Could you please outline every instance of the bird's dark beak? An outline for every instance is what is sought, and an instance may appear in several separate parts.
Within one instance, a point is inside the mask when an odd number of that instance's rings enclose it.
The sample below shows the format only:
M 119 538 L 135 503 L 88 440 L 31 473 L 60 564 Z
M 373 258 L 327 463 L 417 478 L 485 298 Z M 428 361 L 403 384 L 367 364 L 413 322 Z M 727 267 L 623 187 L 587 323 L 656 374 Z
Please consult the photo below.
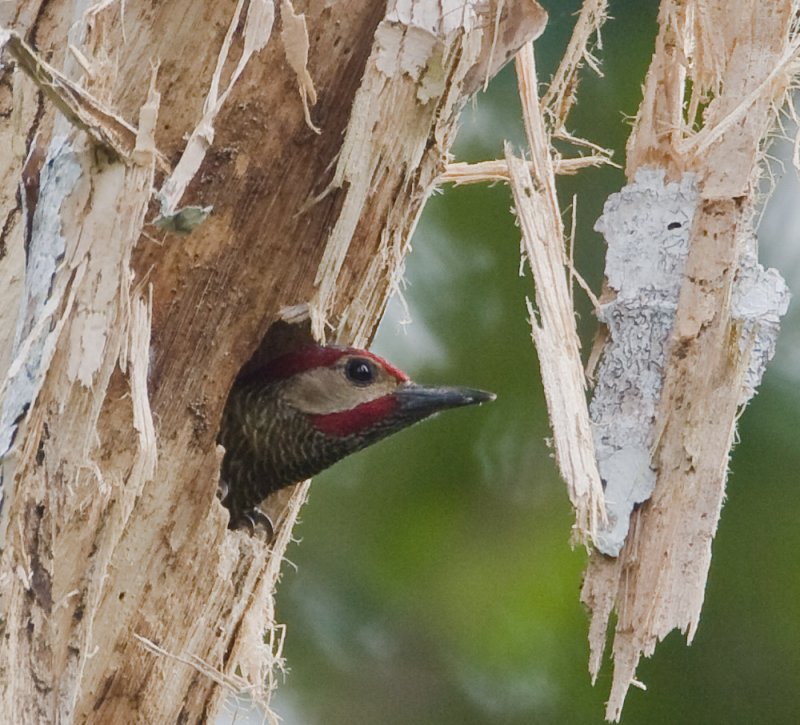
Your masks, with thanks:
M 493 401 L 497 396 L 492 393 L 471 388 L 446 386 L 440 387 L 428 387 L 410 383 L 396 390 L 394 396 L 399 402 L 401 411 L 411 414 L 415 417 L 426 417 L 441 410 Z

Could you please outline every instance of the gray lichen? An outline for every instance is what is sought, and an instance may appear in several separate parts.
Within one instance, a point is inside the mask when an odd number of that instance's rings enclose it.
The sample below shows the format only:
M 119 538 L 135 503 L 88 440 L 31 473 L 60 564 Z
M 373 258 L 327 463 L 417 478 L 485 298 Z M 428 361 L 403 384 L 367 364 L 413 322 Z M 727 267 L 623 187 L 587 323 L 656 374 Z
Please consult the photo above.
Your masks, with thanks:
M 72 191 L 81 173 L 81 167 L 72 148 L 63 137 L 56 137 L 52 142 L 40 175 L 39 188 L 39 200 L 33 213 L 30 242 L 27 250 L 24 295 L 20 307 L 11 366 L 1 387 L 2 397 L 0 404 L 0 464 L 11 447 L 19 424 L 36 397 L 56 342 L 51 325 L 60 300 L 53 287 L 56 271 L 65 254 L 66 242 L 62 234 L 60 216 L 62 203 Z M 0 465 L 0 509 L 2 511 L 4 466 Z
M 56 270 L 65 253 L 66 242 L 61 233 L 60 215 L 62 202 L 73 189 L 82 169 L 73 152 L 63 139 L 54 139 L 41 172 L 39 202 L 33 212 L 30 243 L 27 249 L 24 300 L 20 307 L 14 346 L 14 357 L 9 376 L 5 383 L 5 392 L 0 420 L 0 457 L 7 451 L 13 437 L 14 423 L 29 404 L 39 386 L 40 365 L 45 343 L 51 332 L 50 325 L 42 325 L 42 318 L 52 315 L 47 308 L 52 296 L 52 286 Z
M 605 347 L 590 408 L 598 465 L 605 489 L 608 525 L 595 539 L 596 547 L 606 555 L 617 556 L 625 540 L 633 507 L 649 499 L 657 479 L 650 460 L 653 424 L 663 382 L 664 368 L 688 251 L 690 229 L 699 198 L 693 174 L 686 174 L 677 182 L 665 183 L 663 170 L 641 169 L 633 182 L 608 198 L 595 229 L 603 234 L 608 244 L 605 273 L 610 287 L 616 291 L 616 298 L 601 309 L 598 317 L 608 325 L 610 338 Z M 755 238 L 742 256 L 733 289 L 732 315 L 740 325 L 740 350 L 751 350 L 741 402 L 746 402 L 753 394 L 774 351 L 780 316 L 785 313 L 790 295 L 778 271 L 764 269 L 755 259 Z

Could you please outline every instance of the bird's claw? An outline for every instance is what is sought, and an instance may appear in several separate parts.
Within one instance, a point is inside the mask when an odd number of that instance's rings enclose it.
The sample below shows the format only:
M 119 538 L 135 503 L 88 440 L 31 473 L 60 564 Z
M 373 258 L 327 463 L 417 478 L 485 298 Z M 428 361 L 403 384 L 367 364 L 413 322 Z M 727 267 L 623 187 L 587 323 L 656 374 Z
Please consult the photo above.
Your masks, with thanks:
M 257 538 L 268 544 L 273 540 L 275 533 L 274 525 L 270 517 L 258 508 L 254 508 L 244 511 L 239 510 L 237 515 L 235 509 L 231 511 L 228 528 L 232 530 L 246 528 L 251 536 Z M 217 498 L 224 506 L 228 506 L 226 500 L 230 491 L 228 483 L 220 478 L 216 494 Z
M 256 507 L 241 514 L 239 521 L 237 523 L 237 528 L 247 528 L 250 535 L 262 540 L 267 544 L 271 543 L 274 537 L 275 533 L 273 522 L 269 516 Z

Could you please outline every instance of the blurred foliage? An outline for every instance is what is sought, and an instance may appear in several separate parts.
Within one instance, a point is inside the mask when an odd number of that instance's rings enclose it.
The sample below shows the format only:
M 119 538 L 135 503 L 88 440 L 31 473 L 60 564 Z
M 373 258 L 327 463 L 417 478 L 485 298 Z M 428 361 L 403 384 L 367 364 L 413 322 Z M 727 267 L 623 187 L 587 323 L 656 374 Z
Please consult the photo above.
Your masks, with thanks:
M 585 552 L 568 547 L 572 513 L 546 441 L 549 431 L 524 300 L 533 293 L 529 276 L 519 277 L 519 239 L 506 186 L 447 188 L 429 202 L 415 236 L 406 271 L 405 306 L 394 299 L 372 347 L 422 382 L 463 383 L 496 391 L 499 399 L 487 407 L 449 412 L 342 462 L 315 480 L 297 532 L 303 542 L 290 548 L 278 601 L 278 619 L 289 625 L 285 651 L 290 670 L 275 702 L 287 724 L 600 723 L 612 673 L 607 665 L 593 689 L 587 671 L 587 617 L 578 600 Z M 800 694 L 800 585 L 795 558 L 800 542 L 798 403 L 796 368 L 774 365 L 741 422 L 713 561 L 701 626 L 692 647 L 676 632 L 638 670 L 649 691 L 630 690 L 623 723 L 796 723 Z M 613 149 L 620 164 L 656 33 L 656 2 L 611 2 L 611 19 L 603 30 L 602 79 L 585 69 L 570 127 L 577 133 Z M 501 157 L 503 139 L 524 145 L 513 67 L 508 67 L 466 113 L 454 156 L 462 161 Z M 606 197 L 625 182 L 620 169 L 602 169 L 559 180 L 564 210 L 578 193 L 576 261 L 595 291 L 601 285 L 604 243 L 592 227 Z M 567 42 L 578 3 L 552 1 L 550 24 L 535 49 L 541 78 L 549 78 Z M 596 323 L 580 292 L 580 327 L 587 350 Z M 791 235 L 781 223 L 771 225 L 784 237 L 761 244 L 783 246 Z M 794 308 L 785 326 L 800 327 Z

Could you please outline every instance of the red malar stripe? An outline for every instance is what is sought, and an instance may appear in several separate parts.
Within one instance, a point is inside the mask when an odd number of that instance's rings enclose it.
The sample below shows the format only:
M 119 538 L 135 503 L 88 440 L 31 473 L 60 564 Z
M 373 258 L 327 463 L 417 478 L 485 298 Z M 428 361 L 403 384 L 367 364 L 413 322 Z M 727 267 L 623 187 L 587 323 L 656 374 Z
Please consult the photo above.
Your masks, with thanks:
M 392 414 L 398 405 L 397 400 L 390 394 L 361 404 L 351 409 L 332 413 L 309 416 L 309 420 L 314 427 L 329 436 L 338 437 L 345 437 L 352 434 L 356 434 L 371 427 L 381 420 Z

